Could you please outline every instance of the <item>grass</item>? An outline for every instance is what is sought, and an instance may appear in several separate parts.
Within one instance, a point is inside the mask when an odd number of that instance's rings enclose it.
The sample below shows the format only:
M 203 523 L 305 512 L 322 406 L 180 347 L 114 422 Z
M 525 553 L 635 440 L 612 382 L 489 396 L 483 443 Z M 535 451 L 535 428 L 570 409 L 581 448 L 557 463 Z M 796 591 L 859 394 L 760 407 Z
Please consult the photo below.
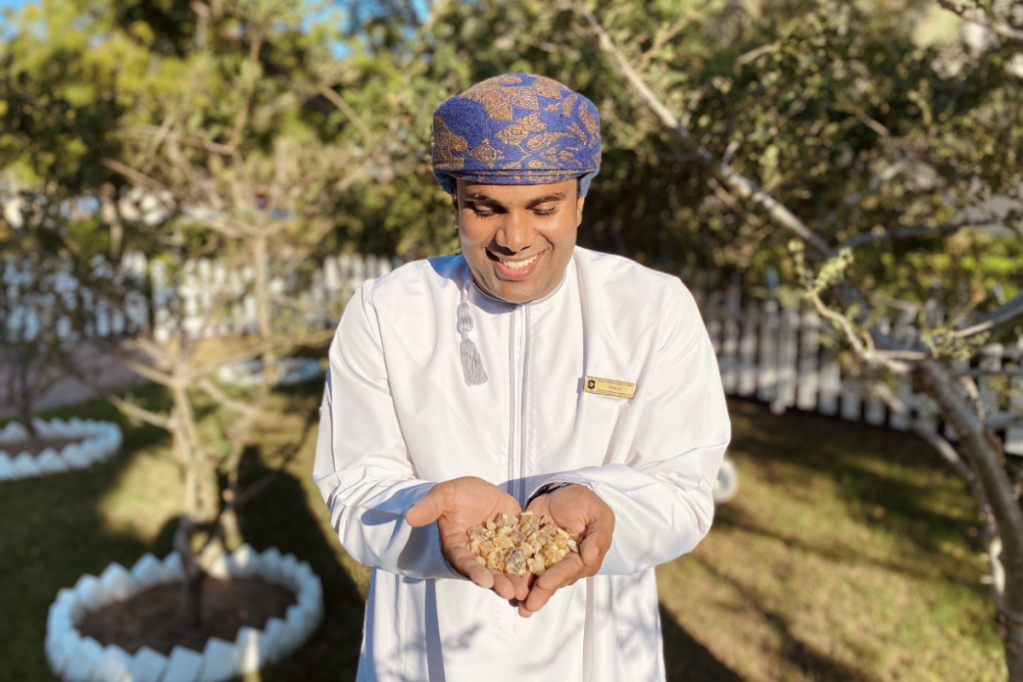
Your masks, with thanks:
M 734 501 L 720 509 L 713 531 L 694 553 L 658 569 L 669 679 L 692 682 L 783 681 L 857 682 L 1004 679 L 1000 645 L 994 631 L 989 589 L 978 582 L 985 569 L 971 531 L 977 512 L 962 483 L 913 437 L 801 413 L 775 417 L 756 404 L 733 402 L 733 455 L 740 472 L 742 489 Z M 178 473 L 170 458 L 167 437 L 157 429 L 129 425 L 105 402 L 51 413 L 116 420 L 125 430 L 125 450 L 109 462 L 80 472 L 0 484 L 0 682 L 51 681 L 43 654 L 46 612 L 59 588 L 72 585 L 82 573 L 99 574 L 111 560 L 129 566 L 147 550 L 161 556 L 169 552 L 178 499 Z M 242 520 L 245 539 L 259 550 L 273 545 L 310 562 L 325 584 L 326 617 L 323 625 L 298 654 L 261 673 L 261 681 L 354 680 L 369 572 L 346 556 L 329 526 L 327 511 L 310 479 L 315 429 L 286 474 L 247 510 Z M 274 396 L 274 418 L 266 420 L 258 445 L 248 453 L 248 475 L 271 466 L 281 445 L 296 441 L 319 400 L 319 387 L 308 386 Z M 136 389 L 136 399 L 157 406 L 167 399 L 155 388 Z

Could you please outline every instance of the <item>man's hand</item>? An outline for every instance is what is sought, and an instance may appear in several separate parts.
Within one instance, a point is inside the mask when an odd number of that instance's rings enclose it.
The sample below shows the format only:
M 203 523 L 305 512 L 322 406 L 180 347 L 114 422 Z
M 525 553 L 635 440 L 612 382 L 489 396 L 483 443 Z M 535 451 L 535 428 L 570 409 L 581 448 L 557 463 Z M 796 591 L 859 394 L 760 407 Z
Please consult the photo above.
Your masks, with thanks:
M 574 584 L 577 580 L 596 574 L 610 548 L 615 524 L 615 516 L 612 510 L 599 496 L 583 485 L 570 485 L 540 496 L 533 500 L 526 510 L 547 515 L 559 526 L 584 535 L 577 554 L 571 553 L 548 569 L 532 583 L 526 600 L 520 599 L 519 612 L 524 618 L 541 609 L 559 588 Z
M 431 491 L 407 512 L 406 519 L 412 527 L 423 527 L 437 520 L 443 555 L 453 568 L 479 586 L 493 591 L 503 598 L 524 600 L 529 592 L 528 585 L 524 578 L 488 568 L 480 564 L 468 547 L 468 529 L 472 526 L 481 526 L 502 513 L 517 516 L 521 513 L 520 506 L 514 498 L 487 481 L 474 477 L 463 477 L 435 484 Z

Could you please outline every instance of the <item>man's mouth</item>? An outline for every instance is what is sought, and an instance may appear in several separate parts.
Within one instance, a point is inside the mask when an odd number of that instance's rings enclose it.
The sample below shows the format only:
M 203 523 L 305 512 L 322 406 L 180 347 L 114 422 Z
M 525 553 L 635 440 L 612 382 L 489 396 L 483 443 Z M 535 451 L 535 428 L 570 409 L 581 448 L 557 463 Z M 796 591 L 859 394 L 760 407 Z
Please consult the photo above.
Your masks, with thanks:
M 542 251 L 526 258 L 507 258 L 495 255 L 491 251 L 487 250 L 488 257 L 494 262 L 499 273 L 510 279 L 524 279 L 531 273 L 535 265 L 540 259 L 544 252 Z

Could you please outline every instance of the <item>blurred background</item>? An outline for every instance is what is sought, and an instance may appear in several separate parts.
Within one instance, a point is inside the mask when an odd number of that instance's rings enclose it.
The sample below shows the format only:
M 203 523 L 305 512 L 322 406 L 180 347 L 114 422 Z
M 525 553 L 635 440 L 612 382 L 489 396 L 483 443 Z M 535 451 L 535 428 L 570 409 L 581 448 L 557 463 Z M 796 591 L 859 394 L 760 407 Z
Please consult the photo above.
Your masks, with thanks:
M 1023 680 L 1023 222 L 1023 3 L 1010 0 L 581 0 L 574 2 L 519 0 L 0 0 L 0 680 L 137 679 L 142 648 L 188 662 L 176 645 L 194 650 L 208 679 L 349 680 L 355 676 L 369 571 L 345 555 L 310 478 L 326 349 L 345 303 L 357 285 L 412 260 L 459 252 L 449 198 L 432 180 L 431 113 L 444 99 L 489 76 L 520 70 L 556 78 L 590 98 L 600 110 L 604 160 L 587 200 L 578 242 L 680 276 L 697 297 L 719 358 L 734 430 L 714 529 L 696 551 L 658 569 L 668 679 L 705 682 Z M 299 633 L 265 662 L 215 673 L 210 637 L 234 643 L 242 626 L 270 630 Z M 291 554 L 321 580 L 303 602 L 308 578 L 284 579 L 279 557 Z M 259 552 L 262 580 L 242 570 Z

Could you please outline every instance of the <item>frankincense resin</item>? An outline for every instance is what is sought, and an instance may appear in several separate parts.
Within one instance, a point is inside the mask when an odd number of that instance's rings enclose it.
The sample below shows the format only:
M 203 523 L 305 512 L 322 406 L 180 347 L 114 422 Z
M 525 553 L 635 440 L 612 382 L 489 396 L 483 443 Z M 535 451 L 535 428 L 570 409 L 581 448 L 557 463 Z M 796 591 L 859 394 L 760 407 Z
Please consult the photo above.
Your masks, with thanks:
M 530 572 L 537 576 L 542 575 L 546 570 L 572 552 L 578 553 L 581 536 L 572 531 L 558 527 L 548 516 L 526 511 L 519 517 L 502 514 L 494 521 L 487 521 L 484 527 L 473 526 L 468 530 L 469 548 L 475 555 L 478 562 L 486 567 L 525 577 Z

